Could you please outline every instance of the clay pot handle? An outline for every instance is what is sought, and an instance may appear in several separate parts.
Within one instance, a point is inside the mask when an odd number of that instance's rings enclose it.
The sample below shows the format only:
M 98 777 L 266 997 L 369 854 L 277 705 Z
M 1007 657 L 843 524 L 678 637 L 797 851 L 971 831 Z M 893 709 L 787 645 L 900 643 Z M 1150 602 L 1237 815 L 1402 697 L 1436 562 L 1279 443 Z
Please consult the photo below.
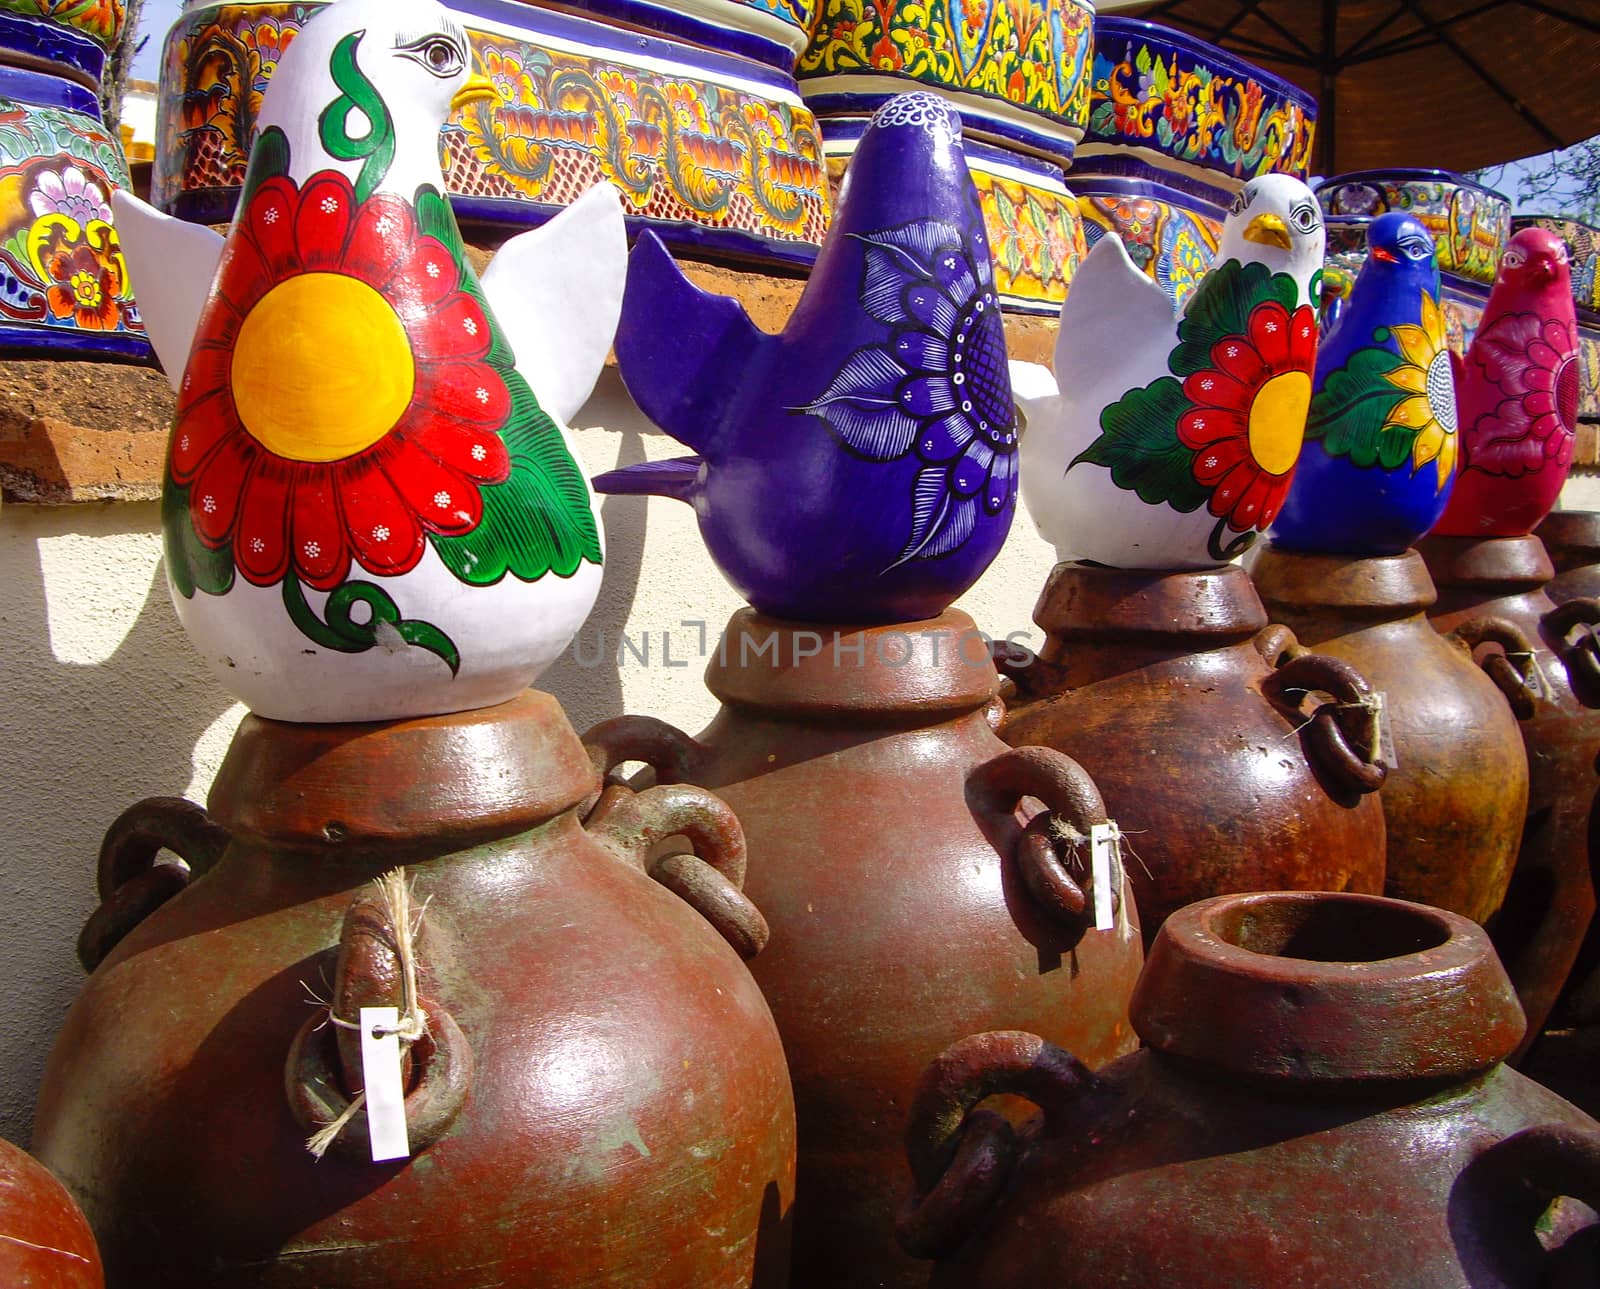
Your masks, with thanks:
M 1568 1123 L 1546 1123 L 1515 1132 L 1479 1154 L 1460 1180 L 1473 1179 L 1470 1188 L 1459 1186 L 1497 1223 L 1505 1222 L 1507 1202 L 1524 1204 L 1529 1220 L 1555 1198 L 1568 1197 L 1592 1208 L 1600 1208 L 1600 1131 Z M 1571 1240 L 1566 1247 L 1546 1256 L 1545 1275 L 1537 1283 L 1557 1287 L 1594 1285 L 1594 1259 L 1597 1246 L 1587 1241 Z
M 1600 598 L 1582 597 L 1564 603 L 1545 615 L 1542 625 L 1561 640 L 1560 655 L 1575 692 L 1588 707 L 1600 706 L 1600 638 L 1596 637 L 1600 624 Z
M 1355 797 L 1376 792 L 1386 779 L 1387 768 L 1379 762 L 1373 709 L 1363 704 L 1372 697 L 1371 687 L 1359 671 L 1344 661 L 1309 651 L 1301 651 L 1276 668 L 1263 684 L 1263 691 L 1273 700 L 1297 712 L 1306 694 L 1316 692 L 1327 693 L 1331 700 L 1320 705 L 1300 731 L 1307 757 L 1314 769 Z
M 109 827 L 101 846 L 96 880 L 102 903 L 86 923 L 78 939 L 77 952 L 84 969 L 92 972 L 126 935 L 162 905 L 216 865 L 231 839 L 227 831 L 213 822 L 202 807 L 179 797 L 150 798 L 129 808 Z M 184 860 L 184 866 L 155 862 L 164 849 Z
M 1292 629 L 1283 624 L 1271 624 L 1260 631 L 1254 638 L 1253 643 L 1260 656 L 1272 667 L 1276 669 L 1292 659 L 1308 652 L 1298 641 Z
M 471 1047 L 450 1013 L 424 995 L 416 1001 L 424 1021 L 423 1035 L 403 1047 L 402 1075 L 408 1088 L 405 1099 L 407 1131 L 413 1157 L 438 1141 L 457 1118 L 470 1088 L 473 1066 Z M 315 1013 L 301 1027 L 292 1043 L 285 1070 L 285 1091 L 294 1115 L 309 1137 L 340 1118 L 363 1087 L 360 1032 Z M 357 900 L 346 913 L 333 983 L 332 1017 L 357 1022 L 362 1007 L 392 1006 L 405 1015 L 403 974 L 393 926 L 383 900 L 368 897 Z M 328 1152 L 354 1163 L 370 1163 L 371 1147 L 365 1110 L 357 1112 L 333 1139 Z
M 1487 616 L 1466 621 L 1448 635 L 1458 640 L 1474 653 L 1483 645 L 1496 645 L 1498 650 L 1483 657 L 1480 666 L 1504 695 L 1519 720 L 1530 720 L 1535 714 L 1535 699 L 1538 689 L 1533 679 L 1533 669 L 1536 664 L 1535 647 L 1518 625 L 1503 617 Z
M 1005 752 L 974 770 L 969 781 L 986 810 L 996 817 L 1012 816 L 1025 796 L 1043 801 L 1048 811 L 1032 820 L 1024 830 L 1014 853 L 1023 881 L 1043 911 L 1055 922 L 1081 932 L 1092 906 L 1084 881 L 1077 880 L 1065 869 L 1056 844 L 1063 835 L 1087 839 L 1092 826 L 1108 822 L 1103 800 L 1091 778 L 1076 761 L 1053 749 L 1026 747 Z M 1120 890 L 1112 892 L 1114 904 L 1122 898 Z
M 1046 1132 L 1096 1083 L 1093 1074 L 1077 1059 L 1033 1034 L 1012 1031 L 981 1034 L 957 1042 L 925 1070 L 912 1104 L 905 1142 L 914 1182 L 896 1217 L 896 1234 L 901 1246 L 914 1256 L 933 1259 L 953 1250 L 966 1240 L 1000 1194 L 1021 1151 L 1021 1144 L 1007 1121 L 996 1113 L 973 1109 L 990 1096 L 1006 1094 L 1027 1098 L 1044 1110 Z
M 706 749 L 693 738 L 670 724 L 651 717 L 625 715 L 595 725 L 582 738 L 596 771 L 608 781 L 616 767 L 631 761 L 643 762 L 651 767 L 659 784 L 693 782 L 706 757 Z
M 639 867 L 692 906 L 747 960 L 757 956 L 771 935 L 763 915 L 741 890 L 745 874 L 746 852 L 743 831 L 731 809 L 722 800 L 704 789 L 679 784 L 658 786 L 636 793 L 624 785 L 610 784 L 584 823 L 596 840 L 623 860 Z M 678 836 L 688 838 L 696 853 L 652 859 L 651 852 L 663 841 Z

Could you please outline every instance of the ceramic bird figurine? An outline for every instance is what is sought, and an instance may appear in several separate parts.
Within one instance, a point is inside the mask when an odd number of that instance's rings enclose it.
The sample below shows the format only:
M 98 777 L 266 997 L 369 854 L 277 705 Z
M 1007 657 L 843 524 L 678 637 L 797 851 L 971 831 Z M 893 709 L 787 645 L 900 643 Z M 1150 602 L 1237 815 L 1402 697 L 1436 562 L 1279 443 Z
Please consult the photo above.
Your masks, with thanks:
M 1274 544 L 1295 551 L 1377 555 L 1401 554 L 1434 525 L 1447 504 L 1456 475 L 1457 419 L 1452 359 L 1439 300 L 1440 282 L 1434 239 L 1414 216 L 1397 212 L 1379 216 L 1368 228 L 1368 255 L 1336 324 L 1322 337 L 1304 446 L 1289 496 L 1271 530 Z
M 781 337 L 760 332 L 734 300 L 705 293 L 689 283 L 652 235 L 642 236 L 632 256 L 616 348 L 621 376 L 641 410 L 697 455 L 614 471 L 594 481 L 601 492 L 673 496 L 694 504 L 711 556 L 737 590 L 764 613 L 795 620 L 886 623 L 936 617 L 985 570 L 1004 542 L 1016 507 L 1016 429 L 1003 330 L 978 200 L 962 154 L 960 119 L 939 97 L 919 91 L 892 99 L 872 119 L 849 166 L 834 222 L 803 295 Z
M 1061 316 L 1054 368 L 1059 395 L 1028 402 L 1021 456 L 1023 499 L 1042 536 L 1056 547 L 1059 558 L 1130 568 L 1196 568 L 1220 565 L 1238 556 L 1274 518 L 1286 495 L 1301 448 L 1317 344 L 1316 305 L 1324 242 L 1321 213 L 1309 189 L 1293 178 L 1273 174 L 1246 183 L 1227 218 L 1214 265 L 1178 317 L 1164 291 L 1134 267 L 1119 238 L 1109 234 L 1097 243 L 1076 274 Z
M 1433 532 L 1438 535 L 1489 537 L 1528 535 L 1555 504 L 1571 468 L 1581 387 L 1576 323 L 1567 246 L 1558 236 L 1541 228 L 1526 228 L 1512 236 L 1499 264 L 1496 280 L 1475 337 L 1459 370 L 1457 390 L 1463 457 L 1455 493 Z
M 180 620 L 225 686 L 263 717 L 318 722 L 386 719 L 464 710 L 512 698 L 564 649 L 592 606 L 601 580 L 602 534 L 593 498 L 563 426 L 591 391 L 613 334 L 626 272 L 626 237 L 615 191 L 597 187 L 544 227 L 508 242 L 479 282 L 444 193 L 437 138 L 453 104 L 493 95 L 456 20 L 434 0 L 338 0 L 311 19 L 285 55 L 267 91 L 237 216 L 225 240 L 119 196 L 118 221 L 152 339 L 179 393 L 163 492 L 167 573 Z

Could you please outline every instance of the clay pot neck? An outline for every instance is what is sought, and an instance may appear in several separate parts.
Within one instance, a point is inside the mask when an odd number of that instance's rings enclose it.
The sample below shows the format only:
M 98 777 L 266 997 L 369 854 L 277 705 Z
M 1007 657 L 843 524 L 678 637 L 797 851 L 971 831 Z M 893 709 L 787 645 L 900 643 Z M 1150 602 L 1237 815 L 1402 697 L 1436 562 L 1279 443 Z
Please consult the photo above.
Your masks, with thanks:
M 1539 537 L 1530 536 L 1485 538 L 1440 536 L 1424 538 L 1418 546 L 1436 586 L 1442 591 L 1465 593 L 1486 599 L 1537 591 L 1554 577 L 1555 569 Z
M 1439 596 L 1422 557 L 1414 550 L 1391 556 L 1351 556 L 1290 552 L 1273 545 L 1263 550 L 1250 571 L 1262 599 L 1277 612 L 1293 617 L 1329 611 L 1341 618 L 1377 621 L 1397 620 L 1423 612 L 1436 602 Z
M 999 683 L 986 642 L 969 616 L 955 609 L 927 621 L 875 627 L 794 623 L 743 609 L 731 619 L 706 674 L 707 687 L 724 705 L 755 709 L 765 716 L 848 723 L 935 721 L 984 708 L 996 699 Z
M 1546 517 L 1534 532 L 1543 543 L 1554 568 L 1562 573 L 1600 563 L 1600 512 L 1586 511 L 1555 511 Z
M 1125 570 L 1084 563 L 1060 563 L 1053 569 L 1035 609 L 1033 618 L 1048 636 L 1039 656 L 1049 665 L 1066 669 L 1075 687 L 1182 656 L 1248 644 L 1268 623 L 1267 615 L 1247 574 L 1236 566 L 1194 571 Z
M 508 703 L 476 711 L 393 722 L 327 725 L 294 724 L 247 717 L 238 731 L 210 792 L 208 807 L 215 821 L 236 835 L 256 836 L 276 845 L 359 851 L 385 846 L 437 849 L 442 842 L 455 848 L 525 831 L 574 808 L 599 790 L 599 777 L 556 699 L 531 689 Z
M 1487 1070 L 1511 1054 L 1526 1026 L 1514 991 L 1484 931 L 1463 917 L 1424 906 L 1370 896 L 1302 892 L 1223 896 L 1190 906 L 1168 918 L 1157 938 L 1132 1003 L 1133 1026 L 1149 1046 L 1218 1074 L 1277 1084 L 1368 1089 L 1377 1084 L 1460 1081 Z

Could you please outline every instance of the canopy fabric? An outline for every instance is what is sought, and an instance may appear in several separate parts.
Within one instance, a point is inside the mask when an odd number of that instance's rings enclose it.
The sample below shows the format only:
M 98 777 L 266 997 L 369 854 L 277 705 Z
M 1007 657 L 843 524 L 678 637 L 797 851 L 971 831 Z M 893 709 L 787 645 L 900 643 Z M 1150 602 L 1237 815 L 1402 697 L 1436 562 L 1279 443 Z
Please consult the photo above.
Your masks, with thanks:
M 1600 133 L 1600 0 L 1250 0 L 1154 0 L 1144 3 L 1107 0 L 1098 9 L 1175 26 L 1225 48 L 1315 93 L 1321 104 L 1317 168 L 1324 174 L 1392 167 L 1433 167 L 1466 171 L 1564 147 Z

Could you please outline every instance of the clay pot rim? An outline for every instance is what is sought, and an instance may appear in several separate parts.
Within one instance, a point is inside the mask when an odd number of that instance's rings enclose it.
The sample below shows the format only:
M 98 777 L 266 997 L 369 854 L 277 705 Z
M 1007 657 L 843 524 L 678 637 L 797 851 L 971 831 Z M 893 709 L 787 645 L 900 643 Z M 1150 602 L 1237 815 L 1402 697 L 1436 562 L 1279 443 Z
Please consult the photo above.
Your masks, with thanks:
M 1583 510 L 1553 510 L 1535 529 L 1535 536 L 1542 540 L 1558 572 L 1566 572 L 1600 562 L 1600 512 Z
M 1377 896 L 1319 892 L 1266 892 L 1221 896 L 1188 907 L 1170 916 L 1156 939 L 1132 1004 L 1133 1026 L 1150 1047 L 1218 1071 L 1270 1082 L 1365 1085 L 1419 1080 L 1454 1081 L 1485 1071 L 1510 1055 L 1523 1035 L 1526 1022 L 1509 980 L 1483 929 L 1464 917 L 1435 908 Z M 1397 952 L 1340 959 L 1317 949 L 1331 938 L 1360 932 Z M 1244 934 L 1282 935 L 1285 931 L 1306 953 L 1254 948 L 1238 942 Z
M 1436 585 L 1440 587 L 1517 592 L 1538 590 L 1555 576 L 1555 569 L 1542 541 L 1532 534 L 1468 536 L 1437 534 L 1424 537 L 1417 546 Z
M 1246 571 L 1236 563 L 1199 569 L 1128 569 L 1080 561 L 1059 562 L 1051 572 L 1034 610 L 1034 620 L 1051 640 L 1091 636 L 1100 642 L 1109 638 L 1183 641 L 1191 652 L 1198 638 L 1214 640 L 1220 645 L 1248 641 L 1269 624 L 1268 614 Z
M 892 713 L 934 718 L 988 707 L 999 693 L 999 679 L 987 644 L 969 614 L 951 608 L 934 619 L 896 624 L 803 623 L 769 616 L 747 607 L 732 616 L 706 671 L 706 686 L 721 703 L 755 710 L 766 716 L 793 714 L 848 720 L 863 717 L 878 719 Z M 850 684 L 840 685 L 840 674 L 849 674 Z
M 1390 617 L 1420 612 L 1437 603 L 1438 593 L 1422 557 L 1414 548 L 1394 554 L 1305 551 L 1286 548 L 1275 541 L 1263 548 L 1250 567 L 1250 574 L 1270 613 L 1276 614 L 1283 608 L 1298 610 L 1366 610 L 1361 616 Z

